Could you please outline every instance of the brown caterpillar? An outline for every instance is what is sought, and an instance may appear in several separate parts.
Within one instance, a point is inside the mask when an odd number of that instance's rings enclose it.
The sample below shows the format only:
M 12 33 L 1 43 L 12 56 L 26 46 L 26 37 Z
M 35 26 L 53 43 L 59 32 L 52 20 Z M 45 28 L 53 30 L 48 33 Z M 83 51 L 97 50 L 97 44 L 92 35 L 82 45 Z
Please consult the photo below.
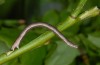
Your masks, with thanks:
M 60 32 L 60 30 L 59 32 L 56 28 L 49 24 L 40 22 L 36 22 L 38 23 L 34 23 L 25 28 L 16 40 L 14 44 L 12 46 L 11 50 L 14 50 L 15 48 L 19 48 L 19 45 L 21 41 L 27 32 L 31 29 L 35 27 L 43 27 L 47 28 L 53 32 L 59 37 L 68 45 L 74 48 L 77 48 L 79 46 L 75 45 L 63 36 Z

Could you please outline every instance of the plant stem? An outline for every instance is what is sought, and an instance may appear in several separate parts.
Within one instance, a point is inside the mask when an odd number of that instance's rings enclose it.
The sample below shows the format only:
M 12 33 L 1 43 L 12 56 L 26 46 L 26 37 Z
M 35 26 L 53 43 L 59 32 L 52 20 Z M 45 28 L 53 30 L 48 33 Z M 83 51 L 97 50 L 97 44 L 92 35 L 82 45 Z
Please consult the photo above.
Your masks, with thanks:
M 99 14 L 100 13 L 100 9 L 96 8 L 98 7 L 96 5 L 95 7 L 87 11 L 86 11 L 79 16 L 79 17 L 82 21 L 83 19 L 93 17 Z
M 83 8 L 84 4 L 85 6 L 84 2 L 85 4 L 87 0 L 80 0 L 80 4 L 79 2 L 78 6 L 72 14 L 73 17 L 77 17 L 80 13 Z
M 0 56 L 0 64 L 2 64 L 32 49 L 35 49 L 43 45 L 47 41 L 50 39 L 54 36 L 54 33 L 49 31 L 44 33 L 44 34 L 41 35 L 37 38 L 35 40 L 33 40 L 31 42 L 20 48 L 21 48 L 12 52 L 12 51 L 9 51 L 10 54 L 7 55 L 6 54 L 4 54 Z M 69 17 L 66 19 L 66 21 L 61 24 L 57 27 L 59 29 L 59 31 L 62 31 L 73 25 L 75 23 L 79 22 L 81 20 L 85 19 L 87 17 L 87 15 L 86 16 L 83 16 L 85 13 L 81 15 L 81 16 L 75 19 L 71 17 Z M 80 2 L 78 6 L 72 15 L 74 15 L 76 18 L 82 9 L 82 10 L 83 6 L 87 0 L 80 0 Z M 97 13 L 95 16 L 98 15 Z M 80 18 L 81 17 L 83 16 L 83 18 Z M 92 12 L 91 14 L 93 14 Z M 91 17 L 91 15 L 89 17 Z M 80 4 L 82 4 L 80 5 Z M 88 11 L 89 12 L 89 11 Z M 80 19 L 79 19 L 80 18 Z M 11 52 L 11 53 L 10 52 Z
M 77 20 L 74 18 L 78 18 L 77 17 L 80 13 L 83 8 L 83 7 L 85 4 L 87 0 L 80 0 L 80 1 L 76 9 L 72 12 L 71 17 L 69 17 L 60 25 L 58 27 L 59 30 L 62 31 L 73 25 L 73 24 L 77 22 L 74 22 Z M 72 17 L 73 17 L 73 18 L 72 19 Z

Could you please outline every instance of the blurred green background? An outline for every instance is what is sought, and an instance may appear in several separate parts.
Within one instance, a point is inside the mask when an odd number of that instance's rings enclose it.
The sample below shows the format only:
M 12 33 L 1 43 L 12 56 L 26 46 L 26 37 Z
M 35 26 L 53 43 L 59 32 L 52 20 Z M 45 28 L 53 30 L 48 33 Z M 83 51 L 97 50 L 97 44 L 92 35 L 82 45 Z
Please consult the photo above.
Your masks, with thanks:
M 75 25 L 62 32 L 66 38 L 67 37 L 70 40 L 76 44 L 77 44 L 81 47 L 77 49 L 71 48 L 65 45 L 63 41 L 61 40 L 56 36 L 53 39 L 49 40 L 48 44 L 38 48 L 34 50 L 31 50 L 10 61 L 9 61 L 2 65 L 100 65 L 100 16 L 97 16 L 92 18 L 84 20 L 82 23 L 75 24 Z M 79 1 L 80 0 L 0 0 L 0 54 L 7 52 L 11 47 L 11 46 L 16 39 L 20 33 L 25 27 L 33 22 L 45 22 L 55 26 L 60 23 L 66 20 L 66 19 L 76 7 Z M 43 33 L 48 29 L 42 28 L 35 28 L 35 29 L 28 32 L 22 42 L 21 46 L 22 46 L 39 36 L 39 35 Z M 82 11 L 83 12 L 95 6 L 100 7 L 100 0 L 88 0 L 84 7 Z

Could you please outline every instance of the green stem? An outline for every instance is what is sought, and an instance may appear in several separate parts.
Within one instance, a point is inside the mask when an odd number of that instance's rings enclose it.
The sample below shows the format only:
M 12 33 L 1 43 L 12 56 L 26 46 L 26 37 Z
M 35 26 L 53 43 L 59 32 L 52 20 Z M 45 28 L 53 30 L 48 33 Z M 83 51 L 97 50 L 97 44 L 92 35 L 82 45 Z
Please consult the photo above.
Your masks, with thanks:
M 97 8 L 97 6 L 93 8 L 87 11 L 86 11 L 79 16 L 80 19 L 82 20 L 86 18 L 90 18 L 95 16 L 99 14 L 100 13 L 100 9 Z
M 80 4 L 79 2 L 78 6 L 72 14 L 73 17 L 77 17 L 83 8 L 83 7 L 85 4 L 87 0 L 80 0 Z
M 19 49 L 18 50 L 16 50 L 14 52 L 10 51 L 7 53 L 8 55 L 4 54 L 0 56 L 0 64 L 6 63 L 4 63 L 32 49 L 35 49 L 43 45 L 47 41 L 50 39 L 54 36 L 53 32 L 50 32 L 50 31 L 46 32 L 44 34 L 40 35 L 39 37 L 34 40 L 31 41 L 30 43 L 27 44 Z M 59 26 L 57 27 L 61 31 L 65 30 L 66 29 L 71 26 L 75 23 L 79 22 L 81 20 L 85 19 L 85 17 L 87 17 L 87 16 L 84 16 L 84 18 L 80 18 L 80 17 L 82 17 L 85 13 L 80 16 L 78 19 L 73 19 L 72 17 L 68 17 L 65 22 L 62 23 L 62 24 L 59 25 Z M 83 7 L 83 6 L 87 0 L 80 0 L 80 2 L 74 13 L 74 16 L 77 17 Z M 83 5 L 80 5 L 80 3 Z M 8 53 L 10 53 L 9 55 Z M 79 11 L 77 12 L 77 11 Z M 84 1 L 84 2 L 83 1 Z M 83 3 L 82 2 L 83 2 Z M 98 15 L 98 14 L 97 14 Z M 96 15 L 95 15 L 96 16 Z M 80 18 L 80 19 L 79 18 Z M 10 53 L 11 52 L 11 53 Z
M 87 0 L 80 0 L 80 1 L 77 7 L 72 13 L 72 14 L 70 15 L 74 18 L 68 17 L 60 26 L 59 24 L 58 28 L 61 32 L 62 31 L 73 25 L 73 24 L 77 22 L 73 22 L 77 19 L 73 19 L 76 18 L 77 18 L 77 17 L 80 13 Z

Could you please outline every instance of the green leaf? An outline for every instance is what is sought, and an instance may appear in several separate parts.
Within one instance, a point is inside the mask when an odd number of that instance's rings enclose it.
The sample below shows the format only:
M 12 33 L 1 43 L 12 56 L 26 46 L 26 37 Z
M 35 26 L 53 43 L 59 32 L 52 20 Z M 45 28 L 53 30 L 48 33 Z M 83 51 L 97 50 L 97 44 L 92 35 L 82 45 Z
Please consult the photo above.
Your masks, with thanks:
M 8 48 L 6 44 L 5 43 L 0 41 L 0 54 L 7 52 Z
M 89 41 L 90 41 L 96 46 L 100 48 L 100 37 L 92 36 L 94 35 L 89 34 L 88 37 Z
M 100 63 L 95 64 L 98 65 L 100 65 Z
M 0 0 L 0 5 L 3 5 L 5 2 L 5 0 Z
M 57 24 L 59 22 L 59 18 L 57 12 L 53 11 L 55 10 L 50 10 L 48 11 L 47 11 L 43 17 L 43 21 L 46 22 L 47 22 L 53 25 Z
M 38 48 L 34 50 L 32 50 L 20 56 L 21 62 L 22 65 L 34 65 L 32 64 L 37 65 L 42 65 L 43 63 L 43 59 L 45 58 L 46 52 L 46 47 L 44 46 L 39 48 Z
M 18 21 L 19 20 L 1 20 L 3 21 L 5 25 L 10 26 L 15 26 L 16 23 L 17 25 Z
M 45 61 L 45 65 L 69 65 L 70 64 L 75 60 L 76 56 L 80 55 L 79 54 L 78 50 L 70 47 L 65 44 L 64 42 L 58 41 L 57 43 L 57 47 L 53 54 L 46 59 Z
M 18 29 L 10 29 L 2 28 L 0 32 L 0 40 L 7 44 L 8 47 L 10 47 L 18 35 L 19 33 Z

